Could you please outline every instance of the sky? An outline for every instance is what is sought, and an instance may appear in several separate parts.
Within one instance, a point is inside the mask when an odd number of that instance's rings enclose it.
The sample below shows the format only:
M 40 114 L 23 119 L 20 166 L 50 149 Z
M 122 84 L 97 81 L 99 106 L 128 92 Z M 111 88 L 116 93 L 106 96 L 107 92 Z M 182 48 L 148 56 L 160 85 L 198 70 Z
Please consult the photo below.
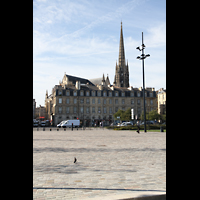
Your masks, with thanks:
M 61 81 L 65 73 L 70 75 L 89 79 L 102 77 L 104 72 L 105 78 L 108 74 L 111 84 L 114 80 L 116 60 L 118 63 L 121 22 L 122 20 L 125 53 L 125 57 L 129 65 L 129 82 L 132 87 L 142 87 L 143 82 L 142 77 L 142 61 L 135 58 L 141 55 L 141 51 L 135 49 L 142 44 L 142 31 L 145 47 L 145 53 L 151 56 L 145 59 L 145 87 L 154 87 L 156 91 L 161 88 L 166 88 L 166 0 L 33 0 L 33 97 L 36 101 L 36 107 L 40 105 L 44 106 L 46 89 L 50 95 L 53 87 Z

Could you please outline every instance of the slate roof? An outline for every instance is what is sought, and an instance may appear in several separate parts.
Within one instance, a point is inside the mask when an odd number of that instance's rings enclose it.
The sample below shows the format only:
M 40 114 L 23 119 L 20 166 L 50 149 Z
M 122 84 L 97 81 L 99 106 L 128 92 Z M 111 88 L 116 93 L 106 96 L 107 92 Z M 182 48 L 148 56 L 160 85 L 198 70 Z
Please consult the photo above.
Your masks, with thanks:
M 95 86 L 92 82 L 87 79 L 82 78 L 69 75 L 66 74 L 66 76 L 70 82 L 71 81 L 75 86 L 76 82 L 76 81 L 80 81 L 81 84 L 87 84 L 87 83 L 91 85 Z

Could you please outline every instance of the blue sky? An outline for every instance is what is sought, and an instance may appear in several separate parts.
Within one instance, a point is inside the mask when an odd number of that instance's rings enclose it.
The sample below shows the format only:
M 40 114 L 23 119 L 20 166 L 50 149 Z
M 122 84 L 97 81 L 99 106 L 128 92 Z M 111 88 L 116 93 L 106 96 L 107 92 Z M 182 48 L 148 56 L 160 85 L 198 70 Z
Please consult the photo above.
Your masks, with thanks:
M 33 96 L 36 100 L 37 106 L 44 104 L 46 89 L 50 95 L 52 88 L 62 80 L 65 71 L 68 74 L 89 79 L 102 77 L 103 73 L 110 78 L 112 84 L 114 80 L 116 60 L 118 61 L 121 20 L 123 24 L 123 31 L 125 51 L 125 58 L 128 59 L 129 67 L 129 82 L 132 87 L 142 87 L 142 63 L 135 58 L 141 54 L 136 47 L 141 45 L 141 36 L 143 31 L 144 37 L 144 43 L 146 46 L 145 53 L 152 55 L 145 60 L 145 87 L 153 87 L 157 90 L 161 88 L 166 88 L 166 0 L 33 0 Z

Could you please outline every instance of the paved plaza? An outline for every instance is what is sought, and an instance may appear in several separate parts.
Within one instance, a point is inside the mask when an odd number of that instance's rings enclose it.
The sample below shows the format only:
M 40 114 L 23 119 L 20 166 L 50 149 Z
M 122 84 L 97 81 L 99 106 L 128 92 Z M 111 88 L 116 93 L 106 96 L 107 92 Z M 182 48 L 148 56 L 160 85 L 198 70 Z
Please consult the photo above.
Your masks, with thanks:
M 164 194 L 166 193 L 166 132 L 142 132 L 139 134 L 135 131 L 117 131 L 102 129 L 79 130 L 75 129 L 72 132 L 71 129 L 55 131 L 57 129 L 50 131 L 48 127 L 44 130 L 35 128 L 33 130 L 33 199 L 75 199 L 79 200 L 90 199 L 100 200 L 109 199 L 122 199 L 142 196 Z M 78 159 L 74 164 L 74 157 Z

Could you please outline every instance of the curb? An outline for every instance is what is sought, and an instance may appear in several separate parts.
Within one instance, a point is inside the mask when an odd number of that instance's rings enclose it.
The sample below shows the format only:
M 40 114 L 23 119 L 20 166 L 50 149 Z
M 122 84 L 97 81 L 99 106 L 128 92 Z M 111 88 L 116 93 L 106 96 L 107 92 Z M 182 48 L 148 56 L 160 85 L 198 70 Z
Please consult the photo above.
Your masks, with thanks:
M 136 197 L 132 198 L 118 199 L 119 200 L 166 200 L 166 194 L 162 194 L 164 195 L 158 195 L 150 196 Z

